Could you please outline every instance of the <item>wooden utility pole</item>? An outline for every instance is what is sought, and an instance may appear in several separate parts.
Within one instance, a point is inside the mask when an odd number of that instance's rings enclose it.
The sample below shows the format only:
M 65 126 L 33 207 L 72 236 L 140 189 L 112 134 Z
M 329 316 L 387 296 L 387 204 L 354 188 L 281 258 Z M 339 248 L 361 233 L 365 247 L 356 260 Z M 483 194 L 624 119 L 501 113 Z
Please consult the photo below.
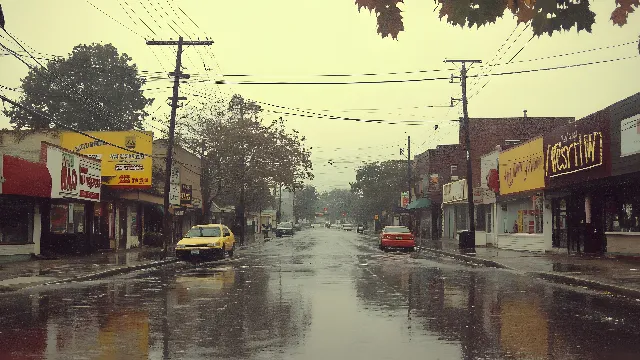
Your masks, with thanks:
M 481 60 L 445 60 L 445 62 L 452 63 L 461 63 L 462 66 L 460 76 L 462 91 L 463 117 L 462 122 L 462 126 L 465 130 L 465 139 L 467 174 L 466 178 L 467 184 L 468 217 L 470 237 L 469 243 L 464 247 L 475 248 L 475 221 L 473 197 L 473 190 L 472 167 L 470 148 L 470 134 L 468 113 L 467 106 L 467 70 L 466 63 L 481 63 Z M 454 77 L 452 74 L 452 80 Z
M 181 73 L 181 59 L 184 45 L 190 46 L 207 45 L 212 45 L 213 41 L 208 40 L 204 41 L 184 41 L 183 37 L 179 37 L 177 41 L 172 40 L 168 41 L 147 41 L 146 45 L 178 46 L 176 60 L 176 66 L 174 72 L 168 74 L 174 77 L 173 95 L 170 99 L 171 113 L 168 138 L 165 173 L 164 196 L 163 243 L 164 252 L 166 256 L 168 249 L 168 244 L 173 242 L 173 220 L 169 210 L 170 206 L 169 199 L 169 195 L 171 187 L 170 181 L 173 158 L 173 150 L 175 138 L 175 118 L 179 100 L 186 100 L 186 97 L 179 97 L 179 89 L 180 79 L 189 79 L 190 75 Z
M 407 151 L 407 171 L 408 191 L 409 203 L 411 203 L 411 189 L 412 185 L 411 176 L 411 150 L 410 143 L 411 145 L 410 136 L 408 136 L 408 140 L 407 146 L 408 144 Z

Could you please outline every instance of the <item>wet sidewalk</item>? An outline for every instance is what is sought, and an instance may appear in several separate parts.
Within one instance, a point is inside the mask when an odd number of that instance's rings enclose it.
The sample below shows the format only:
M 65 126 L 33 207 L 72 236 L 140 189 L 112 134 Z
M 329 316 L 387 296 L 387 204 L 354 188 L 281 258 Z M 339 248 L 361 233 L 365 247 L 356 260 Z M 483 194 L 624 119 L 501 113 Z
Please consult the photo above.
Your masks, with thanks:
M 572 285 L 583 286 L 602 291 L 640 298 L 640 260 L 630 259 L 618 259 L 603 257 L 596 257 L 585 255 L 576 255 L 541 253 L 508 250 L 491 247 L 477 247 L 471 252 L 459 249 L 457 241 L 452 239 L 446 239 L 437 241 L 427 240 L 422 240 L 422 246 L 423 250 L 429 251 L 482 265 L 504 268 L 531 275 L 548 280 Z
M 176 258 L 164 256 L 162 249 L 144 247 L 135 249 L 113 251 L 82 256 L 61 256 L 55 259 L 48 260 L 42 259 L 26 261 L 5 263 L 0 263 L 0 292 L 10 291 L 32 286 L 93 279 L 146 268 L 163 265 L 168 263 L 175 262 Z

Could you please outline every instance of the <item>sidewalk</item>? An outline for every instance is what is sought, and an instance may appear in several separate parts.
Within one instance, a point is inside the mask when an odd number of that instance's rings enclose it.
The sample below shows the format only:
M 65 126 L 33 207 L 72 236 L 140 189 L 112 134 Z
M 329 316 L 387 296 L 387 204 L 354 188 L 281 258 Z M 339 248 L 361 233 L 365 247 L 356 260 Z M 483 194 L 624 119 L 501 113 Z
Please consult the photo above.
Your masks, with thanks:
M 136 249 L 115 251 L 82 256 L 62 256 L 54 260 L 35 260 L 0 264 L 0 293 L 33 286 L 78 281 L 90 280 L 136 270 L 159 266 L 177 261 L 174 257 L 163 258 L 162 249 L 144 247 Z
M 422 240 L 422 251 L 426 251 L 444 256 L 450 256 L 462 261 L 466 261 L 481 265 L 508 269 L 547 280 L 570 285 L 583 286 L 593 289 L 631 297 L 640 298 L 640 260 L 623 260 L 601 257 L 595 257 L 575 255 L 534 253 L 500 249 L 492 247 L 476 247 L 475 252 L 470 253 L 466 250 L 459 250 L 457 241 L 450 239 L 436 241 L 428 240 Z

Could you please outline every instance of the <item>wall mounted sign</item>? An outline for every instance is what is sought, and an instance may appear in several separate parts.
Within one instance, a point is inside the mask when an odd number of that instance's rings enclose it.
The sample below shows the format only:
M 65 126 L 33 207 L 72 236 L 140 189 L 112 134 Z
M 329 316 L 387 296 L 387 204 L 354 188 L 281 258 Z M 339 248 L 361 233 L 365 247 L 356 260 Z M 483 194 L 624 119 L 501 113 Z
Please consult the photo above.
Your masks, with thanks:
M 192 185 L 183 184 L 181 185 L 180 200 L 180 205 L 190 205 L 192 202 Z
M 151 186 L 152 174 L 152 158 L 149 156 L 152 152 L 153 139 L 152 132 L 145 132 L 133 131 L 105 131 L 87 132 L 90 137 L 74 132 L 63 132 L 60 137 L 60 144 L 64 148 L 102 161 L 101 175 L 105 178 L 105 185 L 141 188 L 147 188 Z M 116 147 L 109 144 L 118 145 Z
M 54 145 L 43 142 L 42 148 L 43 161 L 45 161 L 52 179 L 51 198 L 56 199 L 63 198 L 93 201 L 100 202 L 101 176 L 101 162 L 98 160 L 74 153 Z
M 547 145 L 546 154 L 546 172 L 549 177 L 553 177 L 585 170 L 598 166 L 603 165 L 603 136 L 602 132 L 596 131 L 586 133 L 575 131 L 562 135 L 560 140 L 554 144 Z
M 621 157 L 632 155 L 640 153 L 640 114 L 636 115 L 621 121 Z
M 545 170 L 545 175 L 548 187 L 566 186 L 576 183 L 586 182 L 607 176 L 611 174 L 610 146 L 611 140 L 610 135 L 610 117 L 608 111 L 600 111 L 544 134 Z
M 501 152 L 499 158 L 500 195 L 505 195 L 544 188 L 545 182 L 543 143 L 543 137 L 538 138 Z

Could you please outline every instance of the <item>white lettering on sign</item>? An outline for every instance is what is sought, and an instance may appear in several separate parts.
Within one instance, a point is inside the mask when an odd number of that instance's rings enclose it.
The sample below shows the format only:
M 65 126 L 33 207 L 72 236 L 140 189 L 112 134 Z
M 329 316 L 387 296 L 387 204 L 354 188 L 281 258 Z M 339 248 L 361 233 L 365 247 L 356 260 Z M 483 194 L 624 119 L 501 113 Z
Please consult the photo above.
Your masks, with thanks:
M 131 164 L 125 163 L 123 164 L 116 164 L 115 166 L 115 170 L 118 171 L 143 171 L 145 167 L 141 164 Z
M 64 198 L 95 201 L 100 201 L 101 177 L 101 163 L 86 157 L 65 150 L 54 146 L 47 145 L 47 166 L 52 179 L 52 183 L 51 198 L 55 199 Z

